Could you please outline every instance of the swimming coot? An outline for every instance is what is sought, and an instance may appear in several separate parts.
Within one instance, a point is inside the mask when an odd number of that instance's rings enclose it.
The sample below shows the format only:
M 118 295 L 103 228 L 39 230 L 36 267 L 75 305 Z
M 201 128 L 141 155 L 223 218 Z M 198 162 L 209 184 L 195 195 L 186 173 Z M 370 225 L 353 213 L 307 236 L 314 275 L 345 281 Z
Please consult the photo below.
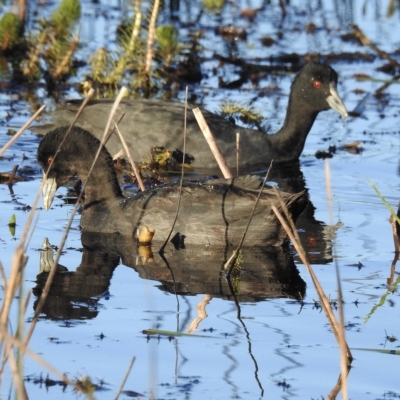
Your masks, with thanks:
M 260 131 L 239 127 L 221 116 L 202 110 L 206 120 L 228 165 L 233 169 L 236 165 L 236 132 L 240 132 L 240 147 L 239 166 L 246 167 L 268 165 L 272 159 L 276 162 L 286 162 L 298 159 L 303 150 L 307 136 L 319 112 L 332 108 L 345 118 L 347 111 L 336 90 L 338 75 L 330 66 L 313 62 L 305 65 L 296 76 L 291 87 L 287 113 L 282 128 L 274 134 L 266 134 Z M 173 151 L 177 148 L 182 151 L 184 119 L 184 104 L 169 101 L 140 99 L 132 100 L 125 99 L 121 102 L 115 117 L 116 122 L 124 112 L 124 117 L 119 125 L 133 157 L 137 161 L 142 161 L 144 155 L 149 154 L 151 147 L 160 146 Z M 186 152 L 194 157 L 194 168 L 216 168 L 216 162 L 191 110 L 196 107 L 190 104 L 187 119 L 187 137 Z M 78 120 L 77 124 L 101 139 L 114 100 L 93 100 L 87 105 Z M 66 108 L 53 112 L 51 116 L 53 121 L 46 125 L 31 128 L 43 134 L 53 128 L 70 124 L 80 105 L 79 101 L 70 103 Z M 106 146 L 113 155 L 123 148 L 117 135 L 113 135 Z
M 166 239 L 171 229 L 177 208 L 179 193 L 179 184 L 171 183 L 156 187 L 130 197 L 124 197 L 119 186 L 112 159 L 108 151 L 103 148 L 89 178 L 88 173 L 100 142 L 90 133 L 78 127 L 74 127 L 56 155 L 57 150 L 64 137 L 68 127 L 61 127 L 48 133 L 39 144 L 37 158 L 44 171 L 44 186 L 43 193 L 45 208 L 50 207 L 57 188 L 67 183 L 71 177 L 79 176 L 85 184 L 85 193 L 83 210 L 80 222 L 82 230 L 90 232 L 111 233 L 133 236 L 144 226 L 155 230 L 153 241 L 161 242 Z M 244 176 L 236 179 L 220 179 L 201 182 L 185 182 L 183 186 L 179 215 L 172 237 L 182 243 L 220 245 L 238 244 L 243 234 L 257 197 L 262 182 L 258 176 Z M 271 202 L 279 207 L 279 202 L 271 188 L 265 188 L 255 212 L 244 245 L 250 246 L 257 245 L 280 246 L 286 240 L 286 234 L 271 209 Z M 303 210 L 307 202 L 307 195 L 303 192 L 295 194 L 280 192 L 294 220 Z

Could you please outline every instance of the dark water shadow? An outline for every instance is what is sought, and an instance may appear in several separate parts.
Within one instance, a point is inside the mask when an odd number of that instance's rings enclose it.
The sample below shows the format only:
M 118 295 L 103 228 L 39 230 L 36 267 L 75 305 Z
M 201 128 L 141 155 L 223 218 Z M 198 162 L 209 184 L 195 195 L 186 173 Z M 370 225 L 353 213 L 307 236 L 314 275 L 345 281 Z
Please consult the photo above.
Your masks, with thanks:
M 246 248 L 242 250 L 242 261 L 236 274 L 233 294 L 222 267 L 226 260 L 225 249 L 200 246 L 188 246 L 184 249 L 177 249 L 171 244 L 167 245 L 162 258 L 157 252 L 153 253 L 150 247 L 139 246 L 135 239 L 114 235 L 86 233 L 82 233 L 82 260 L 75 272 L 67 271 L 60 265 L 54 278 L 49 295 L 41 315 L 41 319 L 64 320 L 86 319 L 95 318 L 101 309 L 99 303 L 101 298 L 108 295 L 108 291 L 114 270 L 120 263 L 135 270 L 142 279 L 159 281 L 158 289 L 177 295 L 189 295 L 206 294 L 213 297 L 244 302 L 256 302 L 271 298 L 289 298 L 301 301 L 305 297 L 306 286 L 297 269 L 290 249 L 276 248 Z M 33 290 L 34 296 L 39 297 L 49 273 L 44 271 L 38 274 L 35 288 Z M 42 257 L 53 251 L 49 249 L 42 252 Z

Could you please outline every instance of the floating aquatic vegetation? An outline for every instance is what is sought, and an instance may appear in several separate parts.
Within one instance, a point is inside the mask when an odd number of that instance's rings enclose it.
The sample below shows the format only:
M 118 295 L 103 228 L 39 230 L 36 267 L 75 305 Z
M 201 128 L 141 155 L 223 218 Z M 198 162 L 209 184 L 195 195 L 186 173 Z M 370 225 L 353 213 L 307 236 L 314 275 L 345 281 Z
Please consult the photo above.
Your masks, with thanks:
M 256 108 L 252 106 L 250 107 L 245 107 L 238 103 L 234 103 L 227 101 L 220 106 L 222 115 L 226 117 L 232 117 L 240 120 L 245 123 L 250 125 L 254 125 L 258 126 L 264 119 L 260 112 L 256 110 Z
M 220 13 L 222 9 L 226 2 L 226 0 L 203 0 L 203 5 L 206 10 L 210 12 Z

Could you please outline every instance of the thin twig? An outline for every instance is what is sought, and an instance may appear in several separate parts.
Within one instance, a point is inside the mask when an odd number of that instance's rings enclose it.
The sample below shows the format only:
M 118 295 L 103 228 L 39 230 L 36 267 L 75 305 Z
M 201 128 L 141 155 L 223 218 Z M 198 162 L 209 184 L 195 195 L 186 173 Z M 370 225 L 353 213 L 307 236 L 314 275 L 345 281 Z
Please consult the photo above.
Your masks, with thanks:
M 339 265 L 338 266 L 337 257 L 335 257 L 335 265 L 337 285 L 338 292 L 339 324 L 338 341 L 340 352 L 341 377 L 342 391 L 342 399 L 347 400 L 348 396 L 347 383 L 347 379 L 348 369 L 347 365 L 348 365 L 346 353 L 346 343 L 344 325 L 344 314 L 343 299 Z M 327 199 L 329 211 L 330 219 L 330 225 L 333 226 L 333 211 L 332 200 L 331 179 L 330 166 L 329 159 L 325 159 L 325 175 L 327 195 Z M 333 242 L 333 250 L 335 249 L 335 245 Z
M 36 113 L 23 125 L 20 129 L 9 141 L 9 142 L 4 145 L 2 149 L 0 149 L 0 156 L 12 145 L 31 124 L 41 113 L 44 109 L 45 109 L 46 105 L 42 105 Z
M 53 158 L 53 163 L 51 164 L 50 165 L 48 170 L 47 175 L 51 169 L 55 159 L 67 138 L 70 132 L 73 128 L 75 124 L 82 112 L 86 105 L 95 93 L 94 89 L 90 89 L 85 98 L 81 104 L 70 125 L 63 137 L 63 139 L 60 144 L 58 149 L 54 155 Z
M 230 170 L 224 158 L 221 153 L 215 140 L 203 115 L 199 107 L 192 110 L 194 114 L 198 124 L 203 133 L 206 140 L 220 168 L 224 178 L 228 179 L 234 177 Z
M 108 132 L 114 117 L 114 115 L 122 99 L 126 94 L 128 90 L 126 87 L 122 87 L 117 97 L 114 102 L 108 119 L 106 125 L 101 142 L 101 145 L 104 146 L 106 142 L 109 138 L 110 136 L 107 135 Z M 99 146 L 98 152 L 99 154 L 101 150 L 101 146 Z
M 116 122 L 114 120 L 115 128 L 115 129 L 118 134 L 122 144 L 125 152 L 132 167 L 132 169 L 136 178 L 141 191 L 145 191 L 145 187 L 141 178 L 140 174 L 132 157 L 128 147 L 124 138 L 120 131 Z
M 114 125 L 114 128 L 109 132 L 108 133 L 105 138 L 104 141 L 103 145 L 105 146 L 106 145 L 108 141 L 115 132 L 116 130 Z M 123 112 L 121 116 L 117 122 L 117 126 L 119 126 L 121 122 L 125 115 L 125 112 Z M 117 154 L 113 156 L 113 159 L 116 159 L 119 152 Z M 122 153 L 123 155 L 123 150 L 120 150 Z M 115 121 L 114 122 L 115 124 Z
M 155 32 L 156 21 L 158 16 L 158 12 L 160 4 L 160 0 L 153 0 L 153 6 L 150 19 L 148 32 L 147 49 L 146 56 L 145 73 L 148 77 L 150 74 L 153 57 L 153 47 L 156 37 L 156 30 Z
M 6 292 L 8 284 L 3 265 L 2 264 L 0 260 L 0 275 L 2 279 L 3 291 L 4 292 Z
M 134 363 L 136 359 L 136 357 L 133 357 L 122 381 L 120 386 L 117 391 L 116 395 L 114 399 L 117 400 L 118 400 L 119 396 L 122 391 L 128 377 L 130 373 Z
M 390 224 L 391 222 L 393 238 L 395 251 L 397 253 L 399 253 L 400 247 L 399 243 L 398 230 L 398 224 L 396 218 L 395 218 L 391 215 L 389 218 Z
M 378 48 L 375 44 L 370 41 L 367 37 L 356 24 L 350 24 L 356 37 L 359 39 L 364 46 L 368 46 L 374 50 L 381 58 L 388 60 L 390 64 L 398 68 L 400 68 L 400 63 L 389 55 L 388 53 Z
M 197 317 L 195 317 L 189 325 L 185 332 L 186 333 L 193 333 L 196 329 L 197 331 L 199 325 L 204 319 L 208 317 L 206 310 L 206 307 L 210 302 L 213 298 L 214 297 L 208 294 L 205 294 L 196 307 L 197 309 Z
M 58 370 L 44 359 L 34 352 L 27 347 L 27 345 L 16 339 L 5 330 L 3 326 L 0 326 L 0 336 L 4 337 L 5 340 L 11 343 L 25 353 L 36 362 L 41 365 L 45 368 L 51 373 L 57 376 L 64 382 L 72 386 L 76 387 L 76 384 L 74 382 L 67 379 L 66 375 Z
M 236 168 L 237 178 L 239 175 L 239 152 L 240 138 L 240 134 L 238 131 L 236 134 Z
M 396 266 L 397 262 L 399 259 L 399 252 L 395 252 L 393 260 L 391 266 L 390 275 L 388 279 L 387 280 L 387 285 L 390 286 L 393 284 L 395 275 Z
M 133 159 L 124 138 L 121 133 L 116 122 L 114 121 L 115 126 L 115 130 L 117 131 L 119 138 L 120 139 L 126 155 L 127 155 L 128 159 L 131 164 L 134 173 L 138 182 L 141 191 L 143 192 L 147 189 L 144 186 L 142 179 L 137 168 L 136 167 L 135 161 L 133 161 Z
M 188 91 L 188 87 L 186 87 L 185 99 L 184 118 L 183 144 L 183 159 L 181 172 L 181 176 L 179 190 L 179 195 L 176 214 L 170 231 L 165 241 L 161 247 L 159 251 L 159 254 L 163 254 L 165 248 L 171 236 L 177 220 L 179 213 L 182 194 L 183 183 L 184 171 L 185 158 L 186 150 L 186 144 L 187 124 L 186 126 L 187 118 L 187 105 Z
M 301 259 L 303 263 L 310 275 L 315 287 L 320 300 L 321 304 L 337 340 L 339 343 L 339 328 L 338 323 L 335 316 L 332 311 L 330 303 L 323 290 L 313 270 L 310 265 L 304 249 L 301 245 L 300 239 L 298 234 L 296 230 L 292 231 L 276 206 L 271 202 L 271 207 L 280 222 L 285 230 Z M 349 363 L 353 359 L 350 350 L 346 342 L 346 351 Z M 285 203 L 281 203 L 282 208 L 286 207 Z
M 244 232 L 242 236 L 241 240 L 237 248 L 233 253 L 232 255 L 225 264 L 224 267 L 225 270 L 229 268 L 227 275 L 228 279 L 231 275 L 231 274 L 234 264 L 239 254 L 239 252 L 242 246 L 246 236 L 249 227 L 260 198 L 265 188 L 265 185 L 269 175 L 269 173 L 272 167 L 273 160 L 272 159 L 266 175 L 261 186 L 257 197 L 254 205 Z
M 390 80 L 381 86 L 377 89 L 375 91 L 375 96 L 380 96 L 388 87 L 394 83 L 396 83 L 399 79 L 400 81 L 400 74 L 396 74 L 398 75 L 393 76 Z
M 52 266 L 51 268 L 44 287 L 36 307 L 35 313 L 31 323 L 24 343 L 27 345 L 32 335 L 40 314 L 48 295 L 52 281 L 57 270 L 57 266 L 64 246 L 75 214 L 79 205 L 79 202 L 83 194 L 85 186 L 85 183 L 83 183 L 82 189 L 73 208 L 62 238 Z M 88 180 L 91 173 L 103 146 L 103 141 L 107 133 L 112 119 L 120 101 L 126 92 L 127 88 L 123 87 L 118 95 L 112 108 L 105 132 L 104 132 L 102 141 L 100 144 L 94 160 L 88 174 Z M 71 125 L 75 122 L 77 118 L 76 117 Z
M 16 164 L 13 168 L 11 173 L 10 174 L 8 184 L 9 189 L 11 190 L 14 183 L 13 181 L 18 170 L 19 166 L 17 165 Z
M 24 383 L 23 377 L 21 377 L 21 375 L 18 370 L 19 366 L 16 360 L 13 352 L 9 352 L 9 364 L 12 374 L 13 379 L 15 383 L 16 389 L 16 398 L 19 399 L 24 400 L 28 400 L 28 397 Z M 7 348 L 11 349 L 12 345 L 11 343 Z

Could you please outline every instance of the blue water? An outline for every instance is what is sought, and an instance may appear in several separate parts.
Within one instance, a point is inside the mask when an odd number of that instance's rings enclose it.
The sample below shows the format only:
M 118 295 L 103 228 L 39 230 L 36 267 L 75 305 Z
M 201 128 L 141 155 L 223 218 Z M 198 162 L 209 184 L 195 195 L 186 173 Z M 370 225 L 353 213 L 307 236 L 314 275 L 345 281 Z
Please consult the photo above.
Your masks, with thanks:
M 189 273 L 194 268 L 190 258 L 175 267 L 182 275 L 179 296 L 166 291 L 171 287 L 149 278 L 160 275 L 158 260 L 146 263 L 133 251 L 129 254 L 138 265 L 118 265 L 113 272 L 108 291 L 91 296 L 90 305 L 75 298 L 69 303 L 71 319 L 62 317 L 66 307 L 63 302 L 58 310 L 59 320 L 52 320 L 44 313 L 28 346 L 70 379 L 88 376 L 97 384 L 103 383 L 103 390 L 95 393 L 95 399 L 113 399 L 133 356 L 135 361 L 124 388 L 142 394 L 141 398 L 178 399 L 222 399 L 241 398 L 252 399 L 325 398 L 337 382 L 340 371 L 338 347 L 324 314 L 313 302 L 318 298 L 310 278 L 303 265 L 295 258 L 300 275 L 307 285 L 304 303 L 282 295 L 239 298 L 240 315 L 234 300 L 195 290 L 202 282 L 197 275 Z M 399 125 L 400 95 L 399 84 L 395 83 L 385 90 L 383 99 L 377 100 L 372 94 L 389 76 L 375 69 L 385 64 L 370 49 L 340 40 L 340 36 L 350 30 L 348 23 L 353 20 L 381 50 L 389 52 L 399 63 L 399 9 L 390 19 L 385 16 L 389 1 L 365 2 L 367 12 L 363 15 L 361 3 L 351 3 L 348 9 L 334 1 L 324 2 L 321 9 L 317 1 L 292 1 L 285 20 L 281 22 L 278 1 L 259 12 L 253 24 L 240 18 L 227 7 L 221 18 L 224 25 L 233 22 L 249 31 L 247 41 L 237 43 L 238 55 L 250 62 L 268 63 L 268 56 L 283 53 L 319 52 L 323 54 L 361 51 L 375 56 L 373 62 L 341 60 L 332 64 L 340 76 L 339 91 L 348 109 L 353 110 L 369 92 L 362 116 L 342 121 L 333 110 L 320 114 L 307 141 L 301 160 L 301 168 L 315 210 L 314 219 L 324 222 L 324 247 L 314 251 L 310 243 L 309 256 L 326 295 L 337 300 L 335 265 L 339 267 L 345 307 L 346 339 L 355 359 L 348 377 L 349 399 L 400 398 L 400 386 L 398 382 L 399 356 L 364 350 L 399 350 L 399 341 L 386 341 L 386 335 L 400 337 L 398 294 L 397 289 L 365 320 L 386 293 L 394 249 L 388 211 L 367 181 L 373 182 L 393 207 L 397 207 L 399 196 Z M 205 76 L 199 87 L 190 87 L 191 91 L 201 93 L 205 107 L 215 111 L 226 98 L 256 105 L 266 117 L 273 131 L 279 126 L 284 115 L 292 76 L 262 79 L 258 90 L 249 84 L 238 90 L 219 89 L 217 77 L 222 76 L 228 81 L 238 78 L 234 66 L 225 65 L 212 72 L 219 64 L 212 56 L 215 51 L 223 55 L 227 47 L 211 28 L 219 24 L 218 18 L 204 14 L 198 24 L 205 31 L 201 41 L 207 61 L 203 64 Z M 0 160 L 1 172 L 10 171 L 14 165 L 33 168 L 32 180 L 15 184 L 11 195 L 7 185 L 0 185 L 0 260 L 8 276 L 13 255 L 28 217 L 24 205 L 31 205 L 39 189 L 41 172 L 35 160 L 35 153 L 39 139 L 28 131 L 4 155 L 12 159 Z M 64 203 L 65 189 L 61 189 L 52 210 L 36 212 L 34 231 L 27 246 L 28 262 L 24 272 L 25 292 L 35 287 L 36 276 L 39 272 L 39 250 L 46 236 L 54 246 L 59 244 L 72 209 Z M 77 56 L 84 58 L 100 46 L 113 45 L 113 25 L 121 18 L 121 8 L 85 3 L 81 31 L 82 46 Z M 20 127 L 32 112 L 29 103 L 20 98 L 2 92 L 0 99 L 0 147 L 10 138 L 6 134 L 9 127 Z M 73 272 L 82 264 L 82 245 L 79 229 L 79 216 L 75 216 L 60 263 Z M 68 399 L 77 398 L 72 389 L 57 385 L 46 388 L 31 379 L 25 383 L 30 398 Z M 149 338 L 141 332 L 150 328 L 186 332 L 198 315 L 197 306 L 205 303 L 206 317 L 200 321 L 194 337 Z M 337 145 L 338 151 L 329 161 L 332 196 L 332 218 L 326 194 L 326 162 L 315 158 L 316 150 L 326 150 L 331 145 Z M 24 368 L 26 377 L 37 378 L 48 374 L 46 368 L 26 356 Z M 260 47 L 260 35 L 276 36 L 280 29 L 284 37 L 271 48 Z M 359 140 L 363 152 L 355 155 L 339 147 Z M 2 383 L 2 396 L 6 397 L 12 382 L 8 369 Z M 9 233 L 8 222 L 12 214 L 16 214 L 17 224 L 15 238 Z M 259 7 L 260 1 L 238 1 L 238 9 Z M 32 294 L 26 314 L 26 327 L 32 317 L 35 298 Z M 318 27 L 314 34 L 307 34 L 304 27 L 311 21 Z M 258 97 L 259 92 L 277 84 L 280 90 L 268 91 L 268 96 Z M 361 73 L 377 79 L 360 81 L 354 76 Z M 10 324 L 16 330 L 16 303 Z M 96 9 L 106 10 L 106 15 L 94 18 Z M 248 288 L 243 277 L 241 289 L 242 296 Z M 88 276 L 86 281 L 87 287 L 96 277 Z M 68 97 L 79 97 L 72 89 Z M 183 100 L 183 89 L 177 96 Z M 51 372 L 51 379 L 60 379 Z M 128 392 L 120 398 L 130 398 Z M 23 161 L 22 150 L 28 158 Z

